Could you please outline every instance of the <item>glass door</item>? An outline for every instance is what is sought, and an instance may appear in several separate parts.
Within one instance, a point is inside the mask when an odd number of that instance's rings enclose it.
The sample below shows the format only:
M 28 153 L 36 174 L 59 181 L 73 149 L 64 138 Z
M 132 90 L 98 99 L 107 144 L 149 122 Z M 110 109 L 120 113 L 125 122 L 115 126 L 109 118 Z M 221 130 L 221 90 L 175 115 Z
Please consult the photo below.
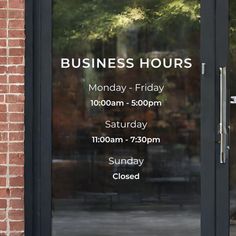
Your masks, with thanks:
M 216 146 L 215 117 L 215 40 L 213 36 L 215 31 L 215 1 L 192 1 L 144 0 L 115 1 L 109 0 L 53 0 L 53 45 L 52 68 L 53 86 L 52 99 L 53 103 L 52 114 L 52 235 L 61 236 L 67 235 L 86 236 L 116 236 L 120 235 L 131 236 L 213 236 L 215 232 L 215 150 Z

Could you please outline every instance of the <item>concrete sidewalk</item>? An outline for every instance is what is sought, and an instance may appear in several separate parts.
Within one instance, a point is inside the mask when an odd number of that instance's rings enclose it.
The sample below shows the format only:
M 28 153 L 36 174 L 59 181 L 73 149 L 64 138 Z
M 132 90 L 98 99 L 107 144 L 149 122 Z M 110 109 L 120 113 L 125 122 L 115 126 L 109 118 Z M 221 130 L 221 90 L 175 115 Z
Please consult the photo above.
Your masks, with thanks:
M 140 211 L 142 210 L 134 211 L 67 211 L 63 210 L 54 212 L 53 221 L 53 236 L 200 236 L 200 213 L 196 210 L 174 207 L 173 209 L 158 210 L 152 211 Z

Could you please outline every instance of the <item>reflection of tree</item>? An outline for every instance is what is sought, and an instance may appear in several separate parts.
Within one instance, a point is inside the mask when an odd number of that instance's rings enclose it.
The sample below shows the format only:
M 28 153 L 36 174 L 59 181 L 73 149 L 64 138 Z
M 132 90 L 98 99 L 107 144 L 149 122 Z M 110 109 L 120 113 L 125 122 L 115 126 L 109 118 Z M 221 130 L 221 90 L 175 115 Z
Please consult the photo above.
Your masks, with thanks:
M 135 26 L 144 30 L 147 28 L 166 36 L 164 38 L 159 36 L 158 46 L 162 44 L 167 47 L 178 48 L 183 48 L 184 44 L 188 44 L 190 34 L 186 34 L 186 29 L 190 32 L 199 28 L 199 9 L 200 5 L 197 0 L 125 0 L 118 1 L 102 0 L 71 0 L 67 1 L 59 0 L 54 0 L 54 36 L 57 40 L 54 41 L 54 48 L 56 51 L 67 50 L 73 50 L 76 46 L 76 50 L 86 50 L 85 45 L 92 42 L 101 41 L 107 41 L 117 36 L 123 30 L 130 29 Z
M 164 135 L 169 133 L 176 116 L 186 120 L 176 128 L 176 136 L 179 129 L 191 129 L 195 113 L 199 113 L 199 107 L 195 107 L 199 100 L 199 2 L 195 0 L 158 0 L 125 0 L 120 1 L 100 0 L 54 0 L 54 55 L 56 59 L 62 56 L 73 57 L 133 57 L 137 59 L 141 57 L 162 57 L 175 56 L 183 57 L 187 56 L 193 58 L 193 67 L 190 72 L 186 70 L 151 70 L 135 68 L 131 70 L 73 70 L 61 73 L 58 69 L 58 61 L 55 59 L 54 89 L 56 99 L 54 105 L 54 130 L 59 132 L 62 136 L 66 135 L 71 136 L 67 150 L 78 149 L 76 134 L 78 130 L 91 129 L 96 126 L 94 133 L 110 132 L 104 129 L 104 121 L 110 117 L 123 120 L 147 120 L 153 130 L 145 135 L 152 135 L 164 128 L 163 134 L 165 142 L 170 142 L 175 135 Z M 115 100 L 121 96 L 115 93 L 111 94 L 101 93 L 86 94 L 87 84 L 92 81 L 102 84 L 109 84 L 116 83 L 131 86 L 135 83 L 155 82 L 159 84 L 165 83 L 166 92 L 158 96 L 154 93 L 139 93 L 135 95 L 128 92 L 121 97 L 126 101 L 136 98 L 147 98 L 151 100 L 158 99 L 169 102 L 161 112 L 157 109 L 142 108 L 138 109 L 123 108 L 95 109 L 89 108 L 87 101 L 92 98 L 101 99 L 111 98 Z M 63 142 L 57 139 L 55 144 L 58 148 Z M 73 102 L 74 98 L 78 102 Z
M 131 130 L 134 136 L 161 137 L 163 147 L 172 150 L 168 155 L 170 159 L 176 155 L 185 161 L 186 157 L 199 156 L 199 103 L 200 99 L 199 76 L 199 32 L 200 28 L 199 19 L 200 6 L 197 0 L 59 0 L 54 0 L 53 32 L 54 64 L 54 78 L 53 82 L 54 94 L 53 126 L 54 136 L 54 148 L 55 154 L 68 155 L 73 154 L 79 159 L 77 168 L 78 188 L 82 191 L 104 191 L 106 187 L 114 191 L 113 186 L 109 177 L 111 170 L 104 161 L 104 153 L 115 153 L 119 155 L 138 155 L 144 157 L 147 163 L 143 170 L 145 176 L 154 177 L 164 175 L 158 171 L 159 159 L 152 158 L 152 152 L 156 154 L 156 145 L 135 145 L 131 144 L 91 145 L 91 135 L 102 135 L 130 137 L 131 131 L 118 129 L 114 130 L 104 129 L 105 120 L 128 121 L 148 121 L 149 129 L 142 132 L 136 129 Z M 77 69 L 59 70 L 59 57 L 99 58 L 116 57 L 133 57 L 136 62 L 141 58 L 147 58 L 191 57 L 193 61 L 193 66 L 190 70 L 182 69 L 141 69 L 137 67 L 130 69 Z M 136 92 L 128 91 L 124 94 L 117 93 L 101 92 L 88 93 L 88 83 L 93 83 L 110 85 L 116 83 L 122 85 L 132 86 L 136 83 L 155 83 L 159 85 L 165 85 L 164 93 L 160 94 L 153 92 Z M 164 104 L 162 108 L 132 107 L 115 107 L 91 108 L 88 103 L 90 99 L 105 99 L 129 101 L 135 99 L 161 100 Z M 96 181 L 90 183 L 85 179 L 91 176 L 95 177 Z M 125 187 L 132 193 L 131 186 Z M 92 151 L 97 154 L 88 154 Z M 88 171 L 92 165 L 92 170 Z

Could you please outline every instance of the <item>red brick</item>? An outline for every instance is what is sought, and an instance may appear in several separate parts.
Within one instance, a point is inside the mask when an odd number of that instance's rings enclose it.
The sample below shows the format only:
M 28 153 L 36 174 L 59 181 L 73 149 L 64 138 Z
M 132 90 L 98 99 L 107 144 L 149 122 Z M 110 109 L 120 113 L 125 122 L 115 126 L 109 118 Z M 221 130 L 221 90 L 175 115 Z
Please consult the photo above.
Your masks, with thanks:
M 10 232 L 10 236 L 24 236 L 25 235 L 24 232 Z M 0 236 L 1 236 L 1 235 L 0 234 Z M 5 235 L 4 234 L 4 236 L 5 236 Z
M 0 180 L 0 185 L 1 187 L 6 186 L 6 178 L 5 177 L 1 177 Z M 0 200 L 0 205 L 1 203 L 1 198 Z M 0 207 L 1 209 L 1 205 Z
M 2 56 L 6 56 L 7 50 L 4 48 L 0 48 L 0 55 Z
M 1 85 L 0 83 L 0 93 L 7 93 L 8 91 L 8 85 Z
M 2 231 L 6 231 L 7 227 L 7 222 L 5 221 L 0 221 L 0 230 Z
M 23 93 L 24 91 L 24 85 L 11 85 L 10 88 L 10 93 Z
M 24 0 L 0 0 L 0 236 L 24 236 L 24 187 L 24 127 L 24 70 L 25 37 L 24 20 Z M 7 174 L 9 174 L 9 184 L 13 187 L 7 188 Z M 6 211 L 8 205 L 9 208 L 8 215 Z M 7 199 L 9 199 L 9 206 L 7 203 Z M 9 230 L 7 233 L 7 225 Z
M 5 100 L 5 96 L 4 95 L 0 95 L 0 102 L 4 102 Z
M 24 200 L 22 199 L 13 199 L 11 200 L 10 201 L 10 208 L 15 209 L 24 209 Z
M 9 131 L 22 131 L 24 128 L 24 123 L 23 122 L 21 123 L 10 123 L 9 126 Z
M 5 166 L 0 166 L 0 175 L 6 175 L 7 171 L 7 167 Z
M 23 198 L 24 194 L 24 189 L 22 188 L 10 188 L 10 197 L 15 198 Z
M 7 36 L 7 30 L 5 29 L 0 29 L 0 38 L 6 38 Z
M 17 222 L 10 222 L 10 230 L 13 231 L 23 231 L 24 229 L 24 222 L 23 221 L 21 222 L 15 221 Z
M 9 0 L 9 7 L 12 8 L 21 9 L 19 8 L 23 9 L 24 5 L 24 4 L 23 0 Z
M 7 10 L 5 9 L 0 9 L 0 18 L 6 19 L 7 17 Z
M 9 140 L 12 141 L 23 141 L 24 137 L 24 132 L 13 132 L 15 133 L 10 133 L 9 136 Z
M 5 43 L 7 42 L 6 39 L 0 39 L 0 47 L 6 47 L 7 44 Z
M 25 98 L 24 95 L 18 95 L 17 101 L 20 102 L 24 102 Z
M 23 142 L 19 142 L 17 143 L 9 143 L 9 152 L 21 152 L 25 149 L 24 148 Z
M 12 57 L 8 57 L 8 64 L 11 65 L 11 64 L 16 65 L 18 64 L 19 65 L 23 64 L 24 59 L 23 56 L 14 56 Z
M 24 95 L 6 95 L 6 102 L 9 103 L 24 102 Z
M 7 81 L 7 76 L 5 75 L 0 75 L 0 83 L 6 83 Z
M 22 20 L 10 20 L 9 23 L 9 29 L 23 29 L 24 27 L 24 21 Z
M 6 210 L 0 210 L 0 221 L 2 221 L 6 219 Z
M 18 99 L 18 96 L 16 95 L 6 95 L 6 102 L 9 103 L 16 103 Z
M 0 9 L 8 8 L 7 7 L 7 1 L 1 0 L 0 3 Z
M 9 51 L 9 55 L 12 56 L 20 56 L 24 55 L 24 49 L 22 48 L 10 48 Z
M 0 64 L 0 74 L 3 74 L 7 72 L 7 67 L 5 66 L 1 66 Z M 1 50 L 1 49 L 0 48 L 0 50 Z
M 9 215 L 9 219 L 12 220 L 23 220 L 24 218 L 24 211 L 22 210 L 10 210 L 8 214 Z
M 8 111 L 11 112 L 24 112 L 24 104 L 23 103 L 21 104 L 9 104 L 8 107 Z
M 5 113 L 0 113 L 0 122 L 7 122 L 7 114 Z
M 24 38 L 25 37 L 24 30 L 19 30 L 13 29 L 15 30 L 8 30 L 8 37 L 13 38 Z
M 22 166 L 18 167 L 20 166 L 11 166 L 10 169 L 9 173 L 11 174 L 9 175 L 22 176 L 23 176 L 24 172 L 24 167 Z
M 6 208 L 7 206 L 7 200 L 5 199 L 0 199 L 0 208 Z M 6 180 L 6 179 L 5 178 L 5 180 Z
M 1 28 L 6 28 L 7 26 L 7 21 L 4 19 L 0 19 L 0 28 L 3 29 Z
M 7 107 L 6 104 L 0 104 L 0 112 L 6 112 L 7 111 Z
M 24 178 L 22 177 L 14 177 L 10 178 L 10 186 L 13 187 L 23 186 L 24 182 Z
M 9 189 L 3 188 L 4 189 L 0 189 L 0 198 L 7 198 L 8 197 L 10 192 L 9 193 Z
M 9 163 L 13 165 L 23 165 L 24 163 L 24 154 L 14 153 L 10 153 L 9 156 Z
M 5 57 L 0 57 L 0 65 L 6 64 L 7 62 L 7 58 Z
M 8 131 L 8 124 L 0 123 L 0 130 L 3 131 Z
M 0 154 L 0 165 L 6 164 L 6 160 L 7 156 L 6 154 Z
M 23 19 L 24 17 L 24 11 L 22 10 L 9 10 L 9 19 L 19 19 L 19 18 Z M 7 16 L 3 17 L 1 18 L 7 18 L 5 17 Z
M 11 74 L 24 74 L 24 66 L 20 65 L 21 66 L 9 66 L 7 72 Z
M 9 75 L 9 83 L 24 83 L 24 76 L 22 75 Z
M 8 133 L 4 132 L 1 131 L 0 134 L 0 140 L 1 142 L 6 141 L 7 141 L 8 137 Z
M 9 116 L 9 121 L 12 122 L 23 122 L 24 120 L 24 114 L 20 113 L 10 113 Z
M 7 152 L 8 148 L 7 143 L 0 143 L 0 152 Z
M 9 47 L 24 47 L 25 45 L 25 43 L 24 39 L 9 39 L 8 42 Z

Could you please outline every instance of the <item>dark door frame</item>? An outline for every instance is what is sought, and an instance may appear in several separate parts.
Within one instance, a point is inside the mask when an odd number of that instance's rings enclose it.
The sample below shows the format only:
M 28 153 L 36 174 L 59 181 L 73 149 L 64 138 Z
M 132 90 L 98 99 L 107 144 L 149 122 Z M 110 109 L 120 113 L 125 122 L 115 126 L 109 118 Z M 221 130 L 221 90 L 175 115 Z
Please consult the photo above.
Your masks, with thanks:
M 219 106 L 220 77 L 220 73 L 219 71 L 220 67 L 228 67 L 229 41 L 229 0 L 216 0 L 216 66 L 215 70 L 216 78 L 216 113 L 216 138 L 218 134 L 218 129 L 220 121 Z M 216 153 L 215 158 L 216 156 L 216 236 L 228 236 L 230 227 L 230 213 L 229 180 L 229 151 L 227 154 L 226 164 L 220 164 L 220 145 L 217 141 Z M 229 109 L 230 105 L 229 88 L 229 81 L 227 81 L 227 105 L 228 103 L 227 116 L 228 120 L 227 121 L 229 127 Z M 231 132 L 227 126 L 228 133 Z
M 215 10 L 216 4 L 216 0 L 201 0 L 201 62 L 205 72 L 204 74 L 202 70 L 201 81 L 201 215 L 201 236 L 216 236 L 216 201 L 215 196 L 216 192 L 215 171 L 215 158 L 217 145 L 215 141 L 217 137 L 216 128 L 216 81 L 215 60 L 216 54 L 215 50 L 216 46 L 216 42 L 215 38 L 216 32 Z M 228 235 L 220 235 L 224 236 Z
M 26 99 L 25 104 L 25 235 L 30 236 L 49 236 L 51 231 L 51 112 L 52 93 L 51 72 L 51 12 L 52 1 L 48 0 L 26 0 L 25 18 L 26 22 L 26 46 L 25 61 L 26 65 L 25 74 L 25 95 Z
M 25 160 L 25 236 L 51 236 L 51 230 L 51 135 L 52 129 L 51 125 L 52 107 L 52 73 L 51 69 L 52 55 L 52 25 L 51 21 L 52 11 L 52 1 L 48 0 L 26 0 L 26 54 L 25 87 L 26 102 L 25 103 Z M 216 217 L 216 173 L 219 173 L 216 163 L 216 159 L 218 151 L 217 136 L 217 122 L 216 115 L 218 111 L 217 104 L 217 94 L 216 45 L 216 19 L 215 17 L 216 1 L 218 9 L 220 1 L 224 6 L 225 1 L 215 0 L 201 0 L 201 62 L 205 64 L 205 72 L 201 77 L 201 161 L 202 165 L 201 180 L 201 207 L 202 211 L 201 230 L 201 236 L 228 236 L 227 234 L 216 234 L 216 226 L 219 223 Z M 219 204 L 223 200 L 217 199 Z

